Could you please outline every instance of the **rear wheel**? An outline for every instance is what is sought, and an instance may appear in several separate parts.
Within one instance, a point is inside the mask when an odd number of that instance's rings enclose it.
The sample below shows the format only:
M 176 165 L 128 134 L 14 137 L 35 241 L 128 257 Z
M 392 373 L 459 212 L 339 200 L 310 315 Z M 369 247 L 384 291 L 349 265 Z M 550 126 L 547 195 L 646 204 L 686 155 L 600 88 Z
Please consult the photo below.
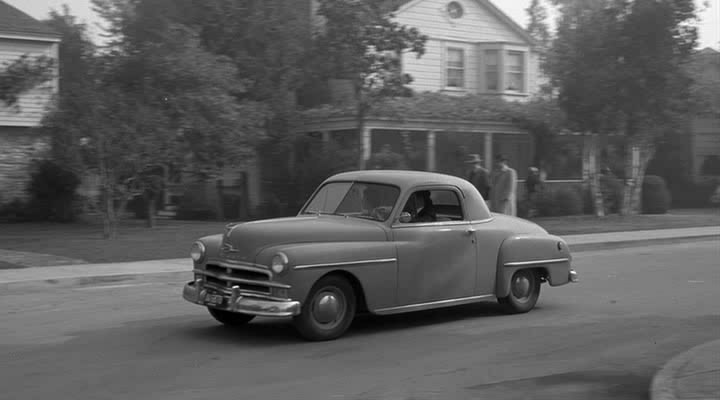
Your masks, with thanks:
M 225 325 L 234 327 L 241 326 L 245 325 L 252 320 L 256 316 L 247 314 L 237 313 L 227 311 L 208 307 L 209 313 L 218 321 Z
M 293 323 L 296 329 L 305 340 L 315 341 L 333 340 L 343 335 L 354 319 L 356 312 L 356 296 L 351 284 L 344 277 L 336 275 L 329 275 L 319 280 L 313 287 L 306 301 L 303 305 L 301 314 L 293 318 Z
M 541 280 L 537 271 L 530 269 L 523 269 L 515 272 L 512 277 L 510 283 L 510 290 L 508 296 L 502 298 L 498 298 L 499 303 L 503 305 L 506 312 L 513 314 L 520 313 L 525 313 L 531 310 L 537 302 L 540 292 Z

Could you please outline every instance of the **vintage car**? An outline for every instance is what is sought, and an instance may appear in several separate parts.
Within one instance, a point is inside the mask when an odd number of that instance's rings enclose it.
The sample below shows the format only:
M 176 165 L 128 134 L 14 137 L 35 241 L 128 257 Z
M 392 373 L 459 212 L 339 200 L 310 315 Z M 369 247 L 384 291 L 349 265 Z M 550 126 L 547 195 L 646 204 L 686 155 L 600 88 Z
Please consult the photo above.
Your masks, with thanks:
M 565 241 L 530 221 L 490 212 L 485 201 L 473 185 L 461 178 L 437 173 L 410 171 L 371 170 L 340 173 L 322 182 L 296 216 L 228 224 L 224 233 L 201 238 L 192 245 L 191 256 L 194 263 L 194 280 L 186 284 L 183 291 L 184 299 L 208 308 L 210 314 L 221 323 L 232 326 L 246 324 L 255 317 L 292 317 L 294 327 L 306 340 L 329 340 L 338 338 L 347 330 L 357 313 L 390 314 L 452 306 L 496 299 L 510 313 L 526 313 L 536 305 L 543 281 L 556 287 L 577 281 L 576 272 L 571 267 L 571 254 Z

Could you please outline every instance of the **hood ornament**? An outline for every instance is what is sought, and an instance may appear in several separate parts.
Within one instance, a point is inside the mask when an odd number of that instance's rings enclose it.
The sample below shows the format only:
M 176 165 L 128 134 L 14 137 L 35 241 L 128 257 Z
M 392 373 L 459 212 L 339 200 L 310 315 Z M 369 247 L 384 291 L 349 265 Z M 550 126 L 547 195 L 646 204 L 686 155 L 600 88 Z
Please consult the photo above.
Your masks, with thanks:
M 222 245 L 223 252 L 224 251 L 228 253 L 235 253 L 239 252 L 239 249 L 235 248 L 231 243 L 227 242 Z

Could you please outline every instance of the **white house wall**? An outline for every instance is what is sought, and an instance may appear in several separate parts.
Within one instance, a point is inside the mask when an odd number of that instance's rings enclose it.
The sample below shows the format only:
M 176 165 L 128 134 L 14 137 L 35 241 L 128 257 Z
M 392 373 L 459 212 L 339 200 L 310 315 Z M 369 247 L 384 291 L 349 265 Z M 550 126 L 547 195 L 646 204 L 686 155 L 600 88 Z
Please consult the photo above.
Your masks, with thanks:
M 415 53 L 406 52 L 402 59 L 403 71 L 413 76 L 413 81 L 409 86 L 417 92 L 432 91 L 441 91 L 446 94 L 489 93 L 500 95 L 509 100 L 522 100 L 537 92 L 542 80 L 539 69 L 538 53 L 531 51 L 529 44 L 515 29 L 503 21 L 478 1 L 472 0 L 457 0 L 463 6 L 463 17 L 452 20 L 445 12 L 449 0 L 422 0 L 409 3 L 396 13 L 396 21 L 401 24 L 418 28 L 422 34 L 429 36 L 422 58 L 417 58 Z M 488 93 L 485 89 L 484 49 L 496 49 L 502 52 L 516 50 L 524 52 L 525 90 L 519 93 L 501 91 Z M 464 49 L 465 87 L 461 89 L 445 88 L 447 47 L 456 47 Z M 504 65 L 500 65 L 500 73 L 505 74 Z
M 445 9 L 450 0 L 424 0 L 422 1 L 409 3 L 407 8 L 401 8 L 396 15 L 396 22 L 416 27 L 424 34 L 434 38 L 452 38 L 472 42 L 502 42 L 522 43 L 526 41 L 475 0 L 456 0 L 463 6 L 464 14 L 460 19 L 451 19 L 445 15 Z
M 39 125 L 42 119 L 51 103 L 53 94 L 57 92 L 58 83 L 56 78 L 36 87 L 20 95 L 17 104 L 12 107 L 7 107 L 4 103 L 0 103 L 0 126 L 30 127 Z M 42 55 L 50 56 L 57 60 L 57 43 L 29 40 L 21 40 L 0 38 L 0 69 L 5 69 L 7 65 L 25 54 L 31 57 Z

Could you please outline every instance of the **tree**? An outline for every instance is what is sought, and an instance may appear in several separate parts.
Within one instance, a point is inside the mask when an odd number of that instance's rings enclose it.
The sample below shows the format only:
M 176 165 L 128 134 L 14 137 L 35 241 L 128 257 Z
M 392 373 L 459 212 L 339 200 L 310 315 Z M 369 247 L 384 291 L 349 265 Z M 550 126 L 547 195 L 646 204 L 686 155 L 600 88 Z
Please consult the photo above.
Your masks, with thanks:
M 414 28 L 410 28 L 393 21 L 394 15 L 384 6 L 387 2 L 380 0 L 359 1 L 349 0 L 319 0 L 318 15 L 324 18 L 324 26 L 316 38 L 315 47 L 322 60 L 317 68 L 323 68 L 326 77 L 345 79 L 349 80 L 353 90 L 356 112 L 358 134 L 363 135 L 365 116 L 371 104 L 381 98 L 401 96 L 408 96 L 410 92 L 406 85 L 412 82 L 412 76 L 401 72 L 400 60 L 404 52 L 415 53 L 418 58 L 424 54 L 427 37 Z M 360 158 L 360 168 L 364 168 L 364 157 Z
M 65 107 L 56 110 L 47 120 L 46 128 L 71 137 L 58 143 L 57 151 L 78 153 L 81 167 L 98 175 L 102 183 L 102 207 L 105 223 L 104 237 L 113 237 L 116 233 L 118 211 L 123 211 L 128 197 L 136 193 L 157 192 L 157 179 L 147 179 L 157 165 L 169 168 L 180 166 L 203 177 L 212 177 L 225 167 L 240 161 L 246 157 L 255 139 L 262 136 L 266 117 L 264 105 L 252 101 L 238 101 L 234 93 L 242 90 L 237 71 L 231 59 L 209 52 L 203 47 L 197 31 L 157 14 L 154 24 L 140 24 L 156 2 L 136 0 L 95 1 L 106 8 L 104 14 L 108 18 L 110 32 L 126 32 L 112 43 L 108 52 L 87 58 L 88 73 L 77 92 L 83 95 L 59 102 Z M 152 212 L 149 221 L 152 226 Z
M 566 112 L 574 129 L 599 135 L 618 132 L 626 138 L 625 184 L 622 214 L 637 213 L 644 171 L 654 152 L 655 142 L 666 128 L 679 122 L 687 110 L 690 82 L 683 66 L 687 61 L 697 40 L 696 28 L 690 25 L 695 17 L 694 2 L 690 0 L 554 0 L 561 12 L 556 39 L 553 43 L 545 68 L 558 91 L 560 104 Z
M 16 106 L 21 94 L 51 79 L 54 74 L 55 60 L 45 55 L 33 56 L 25 54 L 12 61 L 3 63 L 2 69 L 0 69 L 0 101 L 9 107 Z
M 543 5 L 541 0 L 532 0 L 530 5 L 525 10 L 529 17 L 528 25 L 526 30 L 540 45 L 544 50 L 550 45 L 550 32 L 547 21 L 547 8 Z

